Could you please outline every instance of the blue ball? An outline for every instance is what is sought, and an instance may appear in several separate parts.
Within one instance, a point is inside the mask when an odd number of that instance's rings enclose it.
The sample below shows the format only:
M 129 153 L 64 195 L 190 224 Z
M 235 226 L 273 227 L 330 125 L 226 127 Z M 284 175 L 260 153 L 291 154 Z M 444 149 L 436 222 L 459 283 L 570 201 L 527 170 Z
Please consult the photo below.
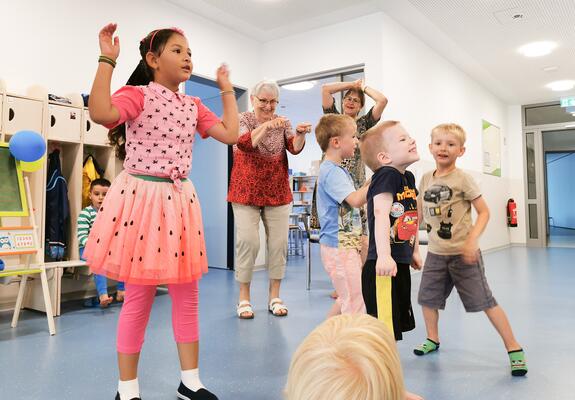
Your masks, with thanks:
M 28 131 L 26 130 L 17 132 L 9 141 L 9 149 L 12 155 L 18 160 L 28 162 L 33 162 L 38 160 L 43 156 L 46 151 L 46 144 L 43 137 L 40 134 L 33 131 Z

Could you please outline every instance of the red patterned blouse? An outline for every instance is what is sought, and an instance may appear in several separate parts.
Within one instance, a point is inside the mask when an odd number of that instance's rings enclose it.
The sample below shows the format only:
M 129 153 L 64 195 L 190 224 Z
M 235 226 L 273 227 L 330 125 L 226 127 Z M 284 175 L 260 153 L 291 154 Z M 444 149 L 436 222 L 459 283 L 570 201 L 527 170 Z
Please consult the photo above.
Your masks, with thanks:
M 257 207 L 286 205 L 292 202 L 292 193 L 289 185 L 288 168 L 288 162 L 286 150 L 295 155 L 302 151 L 295 152 L 293 143 L 295 136 L 291 125 L 288 120 L 284 127 L 268 130 L 255 148 L 252 145 L 251 132 L 260 125 L 257 120 L 254 112 L 240 113 L 239 123 L 240 129 L 238 141 L 233 150 L 233 164 L 227 201 Z M 275 114 L 272 118 L 278 118 Z

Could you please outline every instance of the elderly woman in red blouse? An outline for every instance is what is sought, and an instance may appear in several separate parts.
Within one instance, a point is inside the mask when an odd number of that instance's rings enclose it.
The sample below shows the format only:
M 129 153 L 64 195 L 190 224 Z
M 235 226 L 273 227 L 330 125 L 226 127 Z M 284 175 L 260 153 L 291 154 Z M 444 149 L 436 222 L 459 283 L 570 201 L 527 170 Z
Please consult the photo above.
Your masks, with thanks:
M 232 203 L 236 227 L 236 259 L 235 276 L 240 286 L 239 300 L 236 311 L 240 319 L 252 319 L 254 314 L 250 300 L 250 287 L 255 261 L 260 248 L 259 223 L 261 218 L 265 226 L 268 257 L 269 293 L 268 310 L 276 316 L 287 316 L 288 310 L 279 295 L 281 282 L 285 273 L 289 223 L 292 195 L 289 183 L 287 151 L 295 155 L 304 148 L 306 134 L 311 132 L 311 124 L 305 123 L 298 124 L 294 132 L 289 120 L 275 114 L 279 96 L 279 86 L 273 81 L 261 81 L 253 89 L 250 98 L 254 111 L 240 113 L 240 135 L 237 145 L 234 145 L 234 158 L 228 195 L 228 201 Z

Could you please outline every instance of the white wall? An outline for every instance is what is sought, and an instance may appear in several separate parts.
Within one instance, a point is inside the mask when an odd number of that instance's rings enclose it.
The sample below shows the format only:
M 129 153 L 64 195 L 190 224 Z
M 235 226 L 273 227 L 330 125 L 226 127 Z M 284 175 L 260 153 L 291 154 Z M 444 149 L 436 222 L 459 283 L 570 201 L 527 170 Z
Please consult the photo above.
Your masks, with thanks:
M 432 160 L 426 149 L 431 127 L 442 122 L 453 121 L 462 125 L 468 132 L 467 154 L 461 159 L 459 167 L 481 172 L 481 119 L 486 120 L 500 127 L 509 147 L 503 145 L 503 178 L 483 177 L 489 191 L 493 185 L 512 189 L 490 193 L 488 198 L 493 217 L 483 240 L 486 247 L 495 247 L 508 244 L 510 239 L 504 218 L 494 218 L 504 208 L 508 197 L 515 197 L 519 204 L 520 224 L 522 219 L 523 177 L 522 148 L 518 107 L 509 107 L 410 33 L 384 13 L 378 13 L 261 44 L 244 36 L 160 0 L 137 0 L 85 2 L 80 6 L 73 0 L 57 0 L 50 2 L 36 0 L 23 2 L 12 2 L 2 7 L 3 28 L 10 33 L 10 40 L 4 40 L 0 54 L 0 78 L 6 80 L 9 92 L 22 92 L 33 83 L 41 84 L 56 94 L 89 91 L 96 66 L 98 50 L 97 32 L 106 22 L 118 22 L 122 49 L 112 86 L 117 88 L 126 81 L 139 59 L 137 47 L 140 39 L 153 29 L 164 26 L 179 26 L 186 32 L 193 54 L 194 72 L 211 77 L 221 60 L 229 63 L 234 83 L 248 88 L 263 77 L 281 79 L 357 64 L 365 63 L 366 83 L 380 89 L 391 99 L 383 118 L 401 120 L 418 142 L 423 161 L 413 167 L 416 173 L 423 172 L 423 164 Z M 525 242 L 524 229 L 516 229 L 511 232 L 511 242 Z
M 422 160 L 412 168 L 418 176 L 433 166 L 433 160 L 427 149 L 430 129 L 437 124 L 444 122 L 457 122 L 465 128 L 468 134 L 467 151 L 459 163 L 460 168 L 476 172 L 492 214 L 491 222 L 482 238 L 482 246 L 486 249 L 509 245 L 510 237 L 505 218 L 505 207 L 511 185 L 510 165 L 504 161 L 508 159 L 508 147 L 502 144 L 502 179 L 482 174 L 482 149 L 481 136 L 482 118 L 500 127 L 504 138 L 508 136 L 507 127 L 510 112 L 504 103 L 422 42 L 385 14 L 378 13 L 266 43 L 263 47 L 263 75 L 277 79 L 285 79 L 365 62 L 366 83 L 381 90 L 390 100 L 382 118 L 400 120 L 417 141 Z
M 6 81 L 9 93 L 25 93 L 26 88 L 33 84 L 39 84 L 49 89 L 49 93 L 62 94 L 74 92 L 89 92 L 96 69 L 99 52 L 98 31 L 109 22 L 117 22 L 121 51 L 111 87 L 117 88 L 124 84 L 140 59 L 138 51 L 139 41 L 153 29 L 175 26 L 183 29 L 190 43 L 195 73 L 210 77 L 215 77 L 215 71 L 221 62 L 227 62 L 231 69 L 231 82 L 248 88 L 260 78 L 260 43 L 161 0 L 124 0 L 120 1 L 106 0 L 91 1 L 55 0 L 51 1 L 37 0 L 18 1 L 3 2 L 0 10 L 3 30 L 10 33 L 4 36 L 0 53 L 0 77 Z

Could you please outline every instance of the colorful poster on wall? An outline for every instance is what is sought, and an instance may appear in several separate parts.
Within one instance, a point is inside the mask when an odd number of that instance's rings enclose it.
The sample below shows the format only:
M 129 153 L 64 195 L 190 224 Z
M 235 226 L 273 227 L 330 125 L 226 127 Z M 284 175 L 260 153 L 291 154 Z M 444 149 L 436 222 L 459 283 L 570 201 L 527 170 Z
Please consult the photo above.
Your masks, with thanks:
M 500 128 L 482 119 L 482 132 L 483 166 L 483 173 L 501 177 L 501 149 Z

